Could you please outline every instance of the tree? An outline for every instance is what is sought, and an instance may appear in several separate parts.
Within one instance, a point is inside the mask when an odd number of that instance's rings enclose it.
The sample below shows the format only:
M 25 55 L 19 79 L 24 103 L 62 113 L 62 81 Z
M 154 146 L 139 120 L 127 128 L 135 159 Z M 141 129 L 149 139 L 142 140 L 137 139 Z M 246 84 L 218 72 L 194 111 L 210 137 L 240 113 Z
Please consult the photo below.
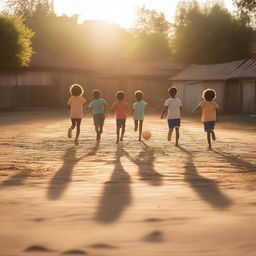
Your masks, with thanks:
M 244 11 L 251 12 L 255 11 L 256 13 L 256 2 L 253 0 L 233 0 L 233 2 L 239 9 L 243 9 Z
M 31 45 L 31 40 L 33 33 L 25 24 L 24 26 L 23 20 L 19 17 L 10 16 L 6 16 L 0 15 L 0 36 L 1 40 L 0 49 L 0 67 L 16 67 L 27 66 L 29 63 L 33 52 Z
M 146 9 L 146 7 L 144 6 L 137 10 L 137 18 L 126 41 L 125 48 L 125 57 L 132 59 L 146 61 L 151 61 L 157 59 L 164 58 L 170 56 L 169 39 L 170 32 L 171 28 L 171 24 L 167 21 L 163 13 L 159 13 L 155 10 Z
M 245 15 L 233 16 L 224 8 L 218 5 L 216 5 L 208 9 L 204 8 L 200 8 L 199 4 L 196 3 L 187 9 L 183 7 L 182 14 L 177 19 L 177 24 L 172 42 L 174 52 L 178 60 L 188 63 L 214 63 L 230 61 L 243 58 L 246 58 L 250 56 L 249 49 L 250 43 L 252 39 L 252 29 L 249 25 L 247 17 Z
M 33 24 L 33 20 L 36 16 L 40 16 L 45 17 L 54 14 L 53 7 L 50 3 L 49 0 L 5 0 L 5 6 L 4 11 L 11 15 L 13 15 L 22 16 L 24 19 L 26 24 L 29 25 Z
M 148 33 L 146 34 L 155 33 L 159 33 L 167 36 L 169 34 L 171 25 L 166 19 L 164 14 L 162 12 L 158 13 L 156 10 L 152 10 L 148 9 L 144 6 L 138 9 L 136 14 L 137 18 L 134 25 L 133 26 L 132 31 L 135 33 Z
M 141 34 L 135 35 L 131 34 L 129 40 L 126 41 L 125 56 L 126 57 L 132 59 L 143 61 L 150 61 L 163 58 L 170 56 L 170 51 L 168 43 L 169 42 L 167 38 L 163 35 L 158 33 L 153 33 L 149 34 L 143 33 L 139 33 Z

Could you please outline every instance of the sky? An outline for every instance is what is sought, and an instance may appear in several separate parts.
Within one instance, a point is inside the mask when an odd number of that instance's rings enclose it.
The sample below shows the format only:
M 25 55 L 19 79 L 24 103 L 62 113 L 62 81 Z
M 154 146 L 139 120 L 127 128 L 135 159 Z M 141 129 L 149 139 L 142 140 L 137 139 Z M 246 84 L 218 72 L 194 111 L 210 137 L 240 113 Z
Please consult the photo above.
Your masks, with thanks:
M 179 0 L 53 0 L 55 12 L 59 15 L 66 14 L 69 16 L 75 14 L 79 14 L 79 21 L 81 22 L 84 20 L 103 20 L 116 23 L 125 28 L 129 28 L 133 24 L 135 17 L 135 9 L 144 5 L 149 9 L 154 9 L 165 14 L 166 19 L 172 23 L 174 19 L 176 6 Z M 234 6 L 232 4 L 232 0 L 222 0 L 226 8 L 230 10 L 234 10 Z M 198 1 L 203 3 L 207 0 L 200 0 Z

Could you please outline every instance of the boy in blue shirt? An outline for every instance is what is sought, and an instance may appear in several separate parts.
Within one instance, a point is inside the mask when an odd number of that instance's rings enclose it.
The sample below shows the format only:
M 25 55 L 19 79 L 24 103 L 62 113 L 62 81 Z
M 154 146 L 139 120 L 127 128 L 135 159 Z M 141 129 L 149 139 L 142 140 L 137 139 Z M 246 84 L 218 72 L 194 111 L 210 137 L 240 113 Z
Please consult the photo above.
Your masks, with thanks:
M 105 100 L 106 99 L 101 98 L 101 91 L 99 90 L 93 90 L 93 94 L 94 100 L 90 103 L 88 107 L 92 110 L 94 123 L 96 134 L 97 134 L 96 139 L 98 142 L 101 138 L 101 135 L 103 131 L 103 127 L 105 119 L 105 113 L 107 108 L 107 104 Z
M 133 116 L 135 128 L 133 129 L 136 131 L 137 131 L 139 126 L 139 137 L 138 141 L 141 141 L 142 130 L 143 126 L 144 115 L 145 111 L 145 107 L 148 106 L 148 103 L 142 100 L 144 95 L 142 91 L 139 90 L 135 92 L 135 97 L 137 101 L 134 103 L 132 108 L 133 112 Z

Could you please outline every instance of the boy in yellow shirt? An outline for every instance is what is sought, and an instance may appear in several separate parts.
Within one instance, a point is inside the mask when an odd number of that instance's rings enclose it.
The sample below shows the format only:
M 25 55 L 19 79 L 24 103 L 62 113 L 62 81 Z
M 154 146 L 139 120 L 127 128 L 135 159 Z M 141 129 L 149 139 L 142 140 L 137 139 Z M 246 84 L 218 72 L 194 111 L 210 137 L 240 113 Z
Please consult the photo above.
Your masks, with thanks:
M 203 100 L 199 105 L 192 113 L 192 114 L 196 113 L 200 108 L 202 112 L 201 120 L 204 124 L 204 129 L 207 133 L 208 149 L 212 149 L 211 142 L 211 138 L 212 136 L 212 140 L 216 140 L 214 129 L 217 118 L 217 110 L 219 109 L 219 105 L 214 101 L 212 101 L 216 98 L 216 94 L 215 90 L 209 88 L 205 90 L 204 89 L 202 96 Z

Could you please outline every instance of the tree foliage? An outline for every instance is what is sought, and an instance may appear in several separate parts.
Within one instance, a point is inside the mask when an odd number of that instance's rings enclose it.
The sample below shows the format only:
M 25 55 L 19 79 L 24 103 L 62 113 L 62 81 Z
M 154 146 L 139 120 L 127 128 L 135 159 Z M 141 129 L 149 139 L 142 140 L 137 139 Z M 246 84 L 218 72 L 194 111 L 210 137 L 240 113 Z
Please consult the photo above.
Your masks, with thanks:
M 250 12 L 255 11 L 256 13 L 256 1 L 252 0 L 233 0 L 233 3 L 240 9 L 242 9 L 248 12 Z
M 144 6 L 138 9 L 137 8 L 136 16 L 136 20 L 134 24 L 132 29 L 134 33 L 144 33 L 148 34 L 155 33 L 159 33 L 168 36 L 170 29 L 171 24 L 166 20 L 165 16 L 162 12 L 158 13 L 156 10 L 152 10 L 148 9 Z
M 1 41 L 0 48 L 0 67 L 15 67 L 26 66 L 29 64 L 32 54 L 31 40 L 33 33 L 23 22 L 22 17 L 6 16 L 0 15 L 0 37 Z
M 248 17 L 244 15 L 236 16 L 232 16 L 227 10 L 217 4 L 209 9 L 201 8 L 197 2 L 195 2 L 187 8 L 180 7 L 179 14 L 176 20 L 177 24 L 173 40 L 173 45 L 176 57 L 181 61 L 189 63 L 214 63 L 230 61 L 238 59 L 245 58 L 250 56 L 249 49 L 250 43 L 252 39 L 252 29 L 248 23 Z

